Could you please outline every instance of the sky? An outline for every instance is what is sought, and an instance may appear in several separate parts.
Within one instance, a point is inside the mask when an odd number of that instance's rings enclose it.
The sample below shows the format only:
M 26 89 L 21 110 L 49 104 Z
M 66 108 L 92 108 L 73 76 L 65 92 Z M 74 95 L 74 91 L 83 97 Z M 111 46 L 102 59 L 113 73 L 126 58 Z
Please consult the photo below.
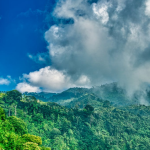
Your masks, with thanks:
M 47 44 L 44 38 L 44 32 L 49 29 L 49 28 L 53 23 L 51 16 L 51 13 L 55 4 L 55 0 L 22 0 L 24 1 L 17 0 L 11 1 L 13 0 L 1 0 L 0 3 L 0 80 L 0 90 L 10 90 L 15 89 L 16 85 L 19 81 L 19 77 L 21 77 L 23 73 L 28 73 L 32 71 L 37 70 L 46 65 L 44 64 L 38 64 L 31 60 L 28 56 L 30 54 L 35 54 L 43 52 L 44 54 L 47 50 Z M 4 81 L 8 79 L 10 81 Z M 4 82 L 7 84 L 1 84 Z M 11 75 L 11 80 L 9 79 Z
M 7 90 L 16 89 L 22 92 L 39 92 L 43 91 L 48 92 L 60 92 L 71 87 L 90 87 L 112 82 L 118 82 L 118 85 L 126 89 L 129 95 L 134 93 L 135 91 L 144 90 L 149 86 L 150 82 L 150 0 L 75 0 L 44 0 L 42 1 L 38 0 L 22 1 L 16 0 L 12 2 L 11 0 L 7 0 L 3 1 L 0 1 L 0 90 Z

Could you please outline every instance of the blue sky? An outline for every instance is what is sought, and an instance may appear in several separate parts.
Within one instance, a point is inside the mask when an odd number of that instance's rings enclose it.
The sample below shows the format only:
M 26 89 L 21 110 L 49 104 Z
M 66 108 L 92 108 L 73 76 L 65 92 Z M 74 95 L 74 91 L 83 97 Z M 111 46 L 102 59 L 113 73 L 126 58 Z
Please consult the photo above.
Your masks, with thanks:
M 29 58 L 27 54 L 35 54 L 40 52 L 47 52 L 46 48 L 47 44 L 44 38 L 44 34 L 47 29 L 49 28 L 52 23 L 51 13 L 53 10 L 55 4 L 55 0 L 22 0 L 24 1 L 17 0 L 11 1 L 13 0 L 1 0 L 0 3 L 0 76 L 1 78 L 5 78 L 9 75 L 10 75 L 12 79 L 17 81 L 18 83 L 18 77 L 20 76 L 24 73 L 28 73 L 43 67 L 43 65 L 38 64 L 33 61 Z M 0 85 L 0 90 L 10 90 L 15 87 L 15 83 L 13 83 L 8 86 L 9 85 Z M 46 19 L 48 14 L 49 18 L 50 19 Z
M 22 92 L 39 92 L 43 91 L 52 92 L 60 92 L 71 87 L 86 87 L 97 86 L 114 81 L 127 90 L 130 96 L 136 91 L 145 90 L 150 83 L 150 0 L 131 0 L 71 0 L 26 0 L 22 1 L 18 0 L 1 0 L 0 3 L 0 90 L 2 91 L 16 89 Z

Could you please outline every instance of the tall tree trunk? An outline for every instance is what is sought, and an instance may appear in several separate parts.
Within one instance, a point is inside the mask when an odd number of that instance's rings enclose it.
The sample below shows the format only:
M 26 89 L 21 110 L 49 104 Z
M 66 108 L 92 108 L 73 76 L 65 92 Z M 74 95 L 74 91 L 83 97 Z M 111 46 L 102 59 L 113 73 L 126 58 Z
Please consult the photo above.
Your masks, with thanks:
M 15 107 L 15 117 L 17 113 L 16 109 L 17 106 L 17 104 Z
M 9 109 L 9 118 L 10 116 L 10 107 Z

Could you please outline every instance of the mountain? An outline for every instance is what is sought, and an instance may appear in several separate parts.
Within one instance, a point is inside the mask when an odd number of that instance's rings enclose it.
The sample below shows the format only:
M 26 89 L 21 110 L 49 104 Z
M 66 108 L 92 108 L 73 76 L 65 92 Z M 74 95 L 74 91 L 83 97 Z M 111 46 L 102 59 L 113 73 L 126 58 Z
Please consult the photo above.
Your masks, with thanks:
M 26 95 L 31 95 L 38 99 L 43 101 L 46 102 L 55 102 L 63 106 L 68 106 L 73 104 L 73 106 L 78 105 L 79 101 L 83 98 L 84 95 L 89 95 L 91 94 L 105 101 L 107 100 L 110 101 L 113 106 L 121 107 L 122 106 L 127 106 L 137 104 L 144 104 L 148 105 L 150 101 L 150 90 L 145 91 L 145 93 L 137 93 L 132 97 L 127 96 L 125 89 L 122 88 L 117 85 L 117 83 L 113 83 L 109 84 L 105 84 L 100 86 L 98 86 L 91 88 L 71 88 L 60 93 L 47 93 L 43 92 L 39 93 L 23 93 Z M 145 101 L 142 100 L 144 99 Z
M 128 105 L 135 104 L 135 100 L 130 98 L 131 97 L 128 97 L 125 90 L 117 85 L 117 83 L 112 83 L 108 84 L 105 84 L 100 86 L 94 87 L 91 89 L 92 94 L 93 93 L 102 99 L 110 101 L 113 104 L 111 105 L 118 106 L 124 106 Z
M 11 91 L 4 93 L 0 93 L 0 99 L 2 103 L 0 103 L 5 111 L 7 118 L 12 117 L 17 117 L 22 120 L 26 123 L 29 134 L 39 136 L 42 138 L 42 146 L 51 147 L 52 150 L 106 150 L 149 150 L 150 144 L 149 140 L 150 136 L 150 106 L 137 105 L 117 107 L 113 106 L 108 100 L 103 100 L 94 94 L 90 93 L 86 93 L 87 91 L 81 88 L 81 92 L 73 96 L 77 98 L 69 103 L 66 103 L 67 107 L 65 107 L 53 102 L 44 102 L 37 100 L 33 97 L 30 97 L 33 99 L 28 99 L 28 95 L 21 98 L 21 93 L 15 91 Z M 67 92 L 75 93 L 75 89 L 71 89 Z M 1 123 L 0 125 L 0 131 L 3 133 L 5 130 L 1 128 Z M 7 134 L 2 134 L 3 138 L 7 138 Z M 3 144 L 3 147 L 7 146 L 7 141 Z M 33 150 L 37 150 L 34 147 Z
M 22 94 L 28 96 L 33 96 L 37 99 L 44 101 L 44 102 L 49 101 L 50 98 L 54 95 L 56 95 L 56 93 L 40 92 L 41 93 L 30 92 L 26 92 Z

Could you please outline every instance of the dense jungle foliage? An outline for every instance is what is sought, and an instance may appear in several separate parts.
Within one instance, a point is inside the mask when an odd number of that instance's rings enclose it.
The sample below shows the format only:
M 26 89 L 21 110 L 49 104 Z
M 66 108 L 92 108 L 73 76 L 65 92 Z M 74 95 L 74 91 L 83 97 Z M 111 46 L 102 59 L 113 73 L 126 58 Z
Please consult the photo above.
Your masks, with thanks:
M 4 93 L 0 93 L 0 106 L 3 108 L 0 108 L 0 141 L 0 147 L 7 150 L 9 146 L 9 149 L 29 149 L 29 147 L 34 147 L 34 149 L 47 149 L 43 147 L 51 147 L 52 150 L 149 150 L 150 146 L 150 106 L 138 105 L 133 105 L 122 107 L 116 107 L 111 104 L 108 100 L 104 100 L 91 92 L 88 92 L 82 89 L 81 90 L 77 88 L 77 92 L 72 96 L 76 96 L 74 100 L 70 100 L 64 107 L 58 104 L 53 102 L 44 102 L 37 99 L 33 96 L 27 95 L 23 95 L 19 92 L 15 90 Z M 58 98 L 59 100 L 61 96 L 59 94 Z M 71 95 L 68 95 L 68 97 L 71 98 Z M 40 136 L 43 140 L 41 142 Z
M 18 118 L 15 116 L 6 117 L 4 110 L 0 106 L 0 150 L 51 150 L 51 148 L 40 146 L 42 145 L 42 141 L 41 137 L 33 135 L 28 134 L 28 132 L 27 127 L 24 121 L 19 118 Z

